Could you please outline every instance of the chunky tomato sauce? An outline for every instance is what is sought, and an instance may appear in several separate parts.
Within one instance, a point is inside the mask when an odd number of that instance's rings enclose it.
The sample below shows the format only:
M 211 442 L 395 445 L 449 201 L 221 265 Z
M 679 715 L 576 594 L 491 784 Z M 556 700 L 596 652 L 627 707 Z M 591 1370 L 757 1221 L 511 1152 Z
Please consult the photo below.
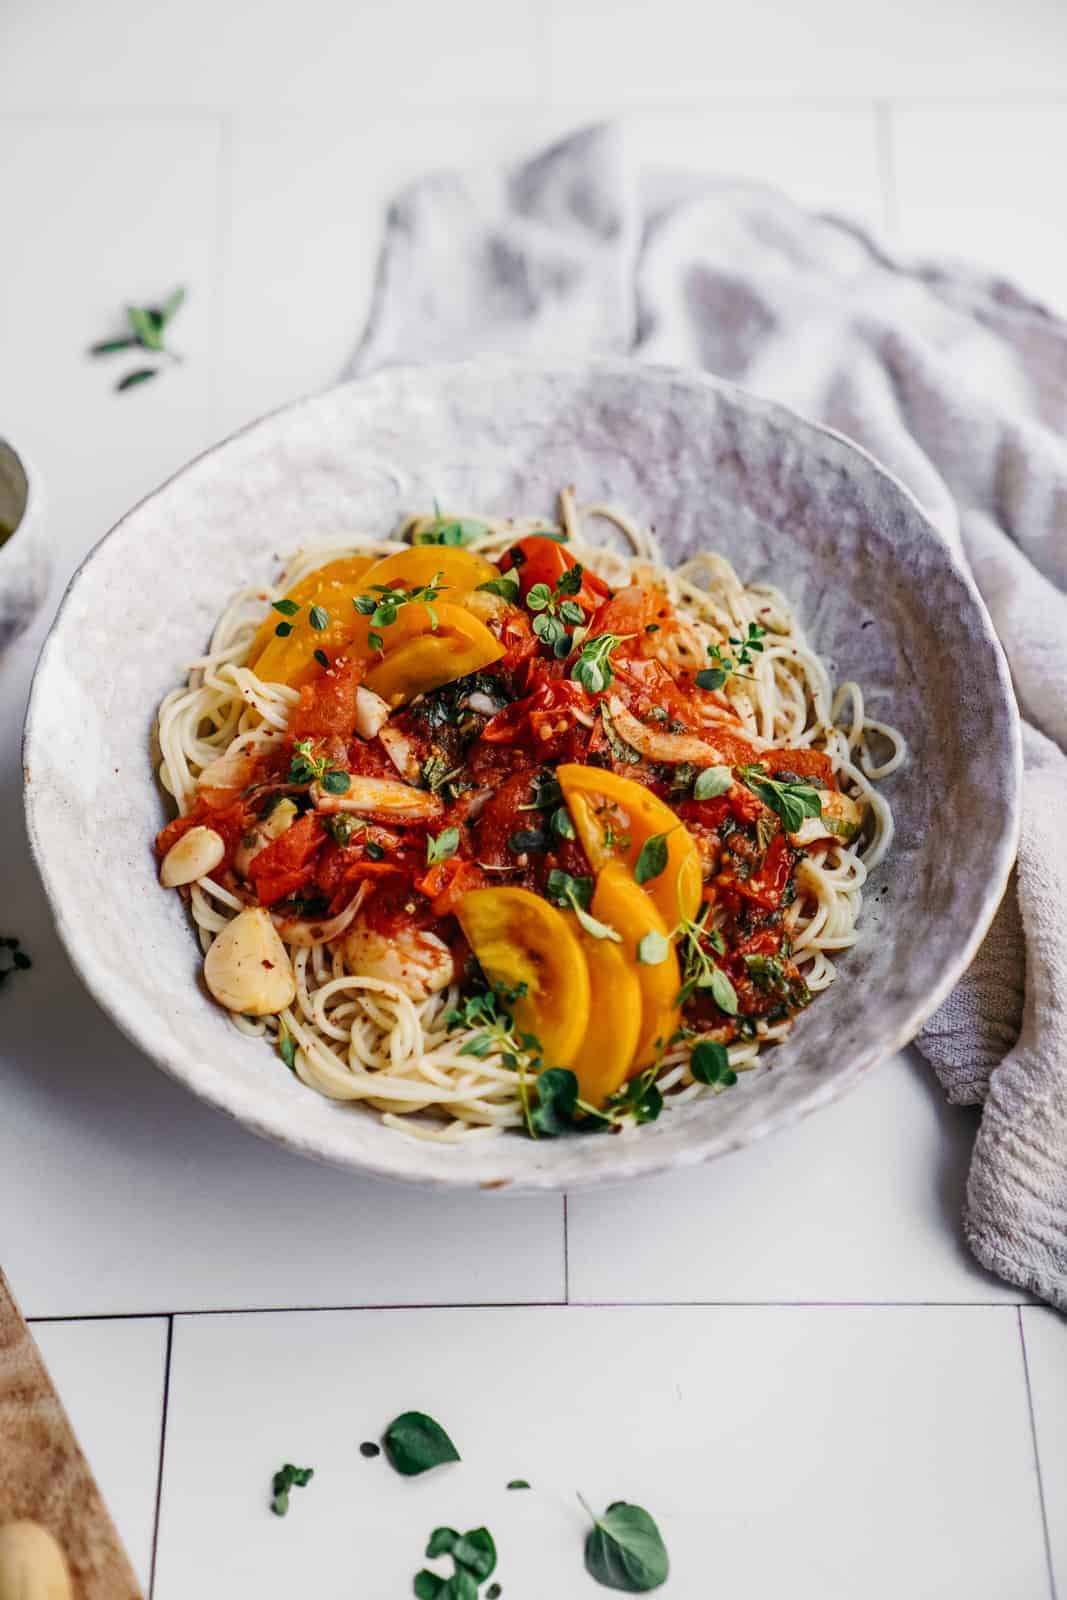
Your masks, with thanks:
M 786 1017 L 808 1000 L 790 952 L 784 914 L 797 895 L 796 867 L 804 852 L 790 843 L 779 817 L 735 773 L 727 791 L 702 800 L 693 792 L 698 775 L 708 765 L 734 769 L 759 761 L 765 771 L 833 790 L 832 766 L 825 755 L 808 749 L 756 753 L 721 695 L 695 684 L 700 667 L 666 596 L 651 583 L 614 592 L 594 574 L 578 571 L 563 544 L 530 537 L 503 554 L 498 567 L 518 580 L 518 594 L 500 600 L 488 623 L 504 652 L 490 666 L 413 698 L 391 715 L 383 732 L 366 737 L 358 731 L 357 692 L 368 676 L 368 663 L 336 652 L 301 689 L 283 745 L 259 761 L 253 780 L 238 789 L 204 789 L 187 815 L 166 825 L 156 842 L 161 855 L 190 827 L 205 823 L 222 835 L 226 854 L 214 877 L 234 893 L 287 919 L 324 918 L 342 912 L 360 890 L 367 923 L 385 933 L 405 925 L 431 929 L 463 957 L 468 956 L 454 913 L 463 895 L 473 888 L 513 884 L 545 894 L 553 872 L 591 881 L 592 869 L 564 806 L 554 771 L 562 762 L 597 767 L 643 785 L 669 805 L 698 848 L 703 878 L 701 923 L 691 936 L 729 977 L 738 1001 L 736 1015 L 721 1010 L 707 987 L 694 988 L 685 1002 L 682 1022 L 725 1040 L 750 1031 L 756 1019 Z M 308 760 L 327 789 L 330 773 L 408 783 L 436 799 L 436 814 L 423 822 L 391 820 L 388 810 L 332 811 L 314 803 Z M 554 592 L 569 572 L 568 589 L 587 641 L 614 635 L 604 685 L 594 688 L 575 675 L 579 647 L 545 638 L 528 603 L 540 584 Z M 699 762 L 678 761 L 655 744 L 685 735 L 708 752 Z M 636 750 L 615 724 L 621 710 L 642 724 L 650 749 Z M 271 814 L 284 798 L 297 814 L 277 837 L 268 838 Z

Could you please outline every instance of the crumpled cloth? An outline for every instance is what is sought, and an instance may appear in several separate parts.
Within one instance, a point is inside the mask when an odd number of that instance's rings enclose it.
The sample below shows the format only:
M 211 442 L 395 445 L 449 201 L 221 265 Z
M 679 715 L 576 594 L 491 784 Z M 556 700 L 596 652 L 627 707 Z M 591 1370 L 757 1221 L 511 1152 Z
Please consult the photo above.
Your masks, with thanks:
M 1025 726 L 1024 816 L 1017 867 L 997 918 L 971 968 L 916 1040 L 952 1101 L 985 1105 L 969 1176 L 963 1227 L 975 1256 L 1001 1277 L 1067 1310 L 1067 592 L 1067 325 L 1008 282 L 955 263 L 903 261 L 853 221 L 804 211 L 770 188 L 639 170 L 619 129 L 601 126 L 575 135 L 514 170 L 428 176 L 403 192 L 389 208 L 372 315 L 346 376 L 391 364 L 505 354 L 532 358 L 625 353 L 653 362 L 701 368 L 766 394 L 852 437 L 906 483 L 942 534 L 968 561 L 1007 653 Z

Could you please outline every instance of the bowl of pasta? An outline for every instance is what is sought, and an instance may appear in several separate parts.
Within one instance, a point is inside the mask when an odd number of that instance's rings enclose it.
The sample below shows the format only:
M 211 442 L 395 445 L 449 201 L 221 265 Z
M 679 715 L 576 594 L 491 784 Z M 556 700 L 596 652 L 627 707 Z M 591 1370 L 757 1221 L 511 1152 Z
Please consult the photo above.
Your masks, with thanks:
M 1003 894 L 1018 837 L 1019 729 L 1006 667 L 981 600 L 956 557 L 903 487 L 848 441 L 710 378 L 618 362 L 547 368 L 486 361 L 388 372 L 316 396 L 258 422 L 200 458 L 125 516 L 74 578 L 39 662 L 25 734 L 29 834 L 60 933 L 89 991 L 147 1056 L 212 1104 L 300 1152 L 365 1172 L 442 1186 L 546 1190 L 616 1180 L 716 1157 L 827 1103 L 918 1030 L 969 962 Z M 169 604 L 133 626 L 164 570 Z

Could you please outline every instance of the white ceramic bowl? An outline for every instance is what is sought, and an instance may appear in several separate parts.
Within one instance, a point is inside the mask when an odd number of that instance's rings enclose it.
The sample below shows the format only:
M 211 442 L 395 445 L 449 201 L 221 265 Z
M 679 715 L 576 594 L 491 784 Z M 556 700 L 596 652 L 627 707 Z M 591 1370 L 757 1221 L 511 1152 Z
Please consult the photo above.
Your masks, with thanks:
M 618 362 L 547 370 L 483 361 L 450 368 L 396 370 L 311 398 L 257 423 L 199 459 L 128 514 L 97 547 L 73 581 L 39 662 L 26 729 L 26 794 L 30 837 L 62 937 L 89 990 L 144 1053 L 212 1104 L 291 1148 L 353 1169 L 440 1186 L 571 1188 L 696 1163 L 753 1140 L 827 1102 L 916 1032 L 968 964 L 999 903 L 1017 844 L 1020 734 L 1006 667 L 977 591 L 908 493 L 860 450 L 777 407 L 715 381 Z M 840 960 L 840 978 L 799 1020 L 791 1038 L 726 1094 L 702 1099 L 628 1136 L 534 1142 L 512 1135 L 451 1148 L 423 1143 L 383 1127 L 373 1112 L 329 1102 L 303 1087 L 264 1045 L 240 1036 L 200 987 L 198 949 L 179 897 L 159 891 L 151 843 L 166 814 L 149 762 L 149 735 L 158 702 L 202 648 L 230 592 L 274 573 L 276 555 L 323 535 L 386 535 L 401 515 L 432 503 L 497 513 L 547 513 L 567 481 L 586 499 L 611 498 L 653 524 L 670 556 L 717 546 L 747 579 L 767 576 L 788 594 L 819 651 L 864 685 L 876 714 L 901 726 L 911 746 L 910 765 L 886 785 L 897 818 L 897 842 L 866 897 L 860 943 Z

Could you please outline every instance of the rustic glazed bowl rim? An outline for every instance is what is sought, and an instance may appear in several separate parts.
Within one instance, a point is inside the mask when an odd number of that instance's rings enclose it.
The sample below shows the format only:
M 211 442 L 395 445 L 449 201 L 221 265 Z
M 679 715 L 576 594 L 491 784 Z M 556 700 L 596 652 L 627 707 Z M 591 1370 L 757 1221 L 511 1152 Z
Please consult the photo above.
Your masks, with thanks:
M 57 930 L 75 970 L 95 1000 L 139 1051 L 198 1096 L 257 1134 L 297 1152 L 363 1174 L 444 1189 L 495 1188 L 532 1193 L 605 1185 L 693 1166 L 771 1132 L 786 1128 L 847 1091 L 873 1066 L 908 1043 L 949 994 L 974 957 L 1000 905 L 1017 852 L 1020 827 L 1022 760 L 1021 728 L 1006 659 L 981 595 L 955 549 L 942 537 L 910 490 L 863 448 L 838 431 L 808 420 L 784 405 L 707 374 L 618 358 L 576 361 L 526 361 L 500 357 L 482 358 L 456 363 L 440 363 L 418 369 L 401 368 L 317 390 L 259 416 L 195 456 L 132 507 L 93 546 L 70 579 L 38 660 L 25 720 L 23 746 L 27 831 Z M 87 950 L 82 950 L 64 907 L 63 883 L 52 868 L 37 817 L 38 790 L 30 781 L 35 738 L 48 671 L 73 596 L 100 550 L 146 504 L 164 494 L 190 470 L 266 423 L 302 412 L 330 394 L 371 383 L 382 377 L 447 375 L 467 378 L 481 374 L 575 378 L 668 378 L 738 398 L 747 413 L 813 445 L 830 440 L 836 451 L 857 458 L 895 495 L 904 498 L 973 604 L 974 616 L 995 663 L 996 691 L 1006 718 L 1012 767 L 1010 795 L 994 850 L 987 862 L 979 912 L 936 978 L 899 1023 L 874 1040 L 802 1102 L 777 1107 L 772 1121 L 747 1138 L 723 1140 L 714 1130 L 694 1129 L 690 1143 L 665 1154 L 637 1139 L 627 1142 L 625 1162 L 618 1171 L 601 1169 L 560 1179 L 552 1170 L 529 1172 L 488 1185 L 460 1164 L 447 1176 L 401 1173 L 389 1159 L 349 1152 L 334 1142 L 289 1129 L 273 1116 L 260 1116 L 219 1078 L 207 1085 L 190 1071 L 189 1051 L 141 1028 Z

